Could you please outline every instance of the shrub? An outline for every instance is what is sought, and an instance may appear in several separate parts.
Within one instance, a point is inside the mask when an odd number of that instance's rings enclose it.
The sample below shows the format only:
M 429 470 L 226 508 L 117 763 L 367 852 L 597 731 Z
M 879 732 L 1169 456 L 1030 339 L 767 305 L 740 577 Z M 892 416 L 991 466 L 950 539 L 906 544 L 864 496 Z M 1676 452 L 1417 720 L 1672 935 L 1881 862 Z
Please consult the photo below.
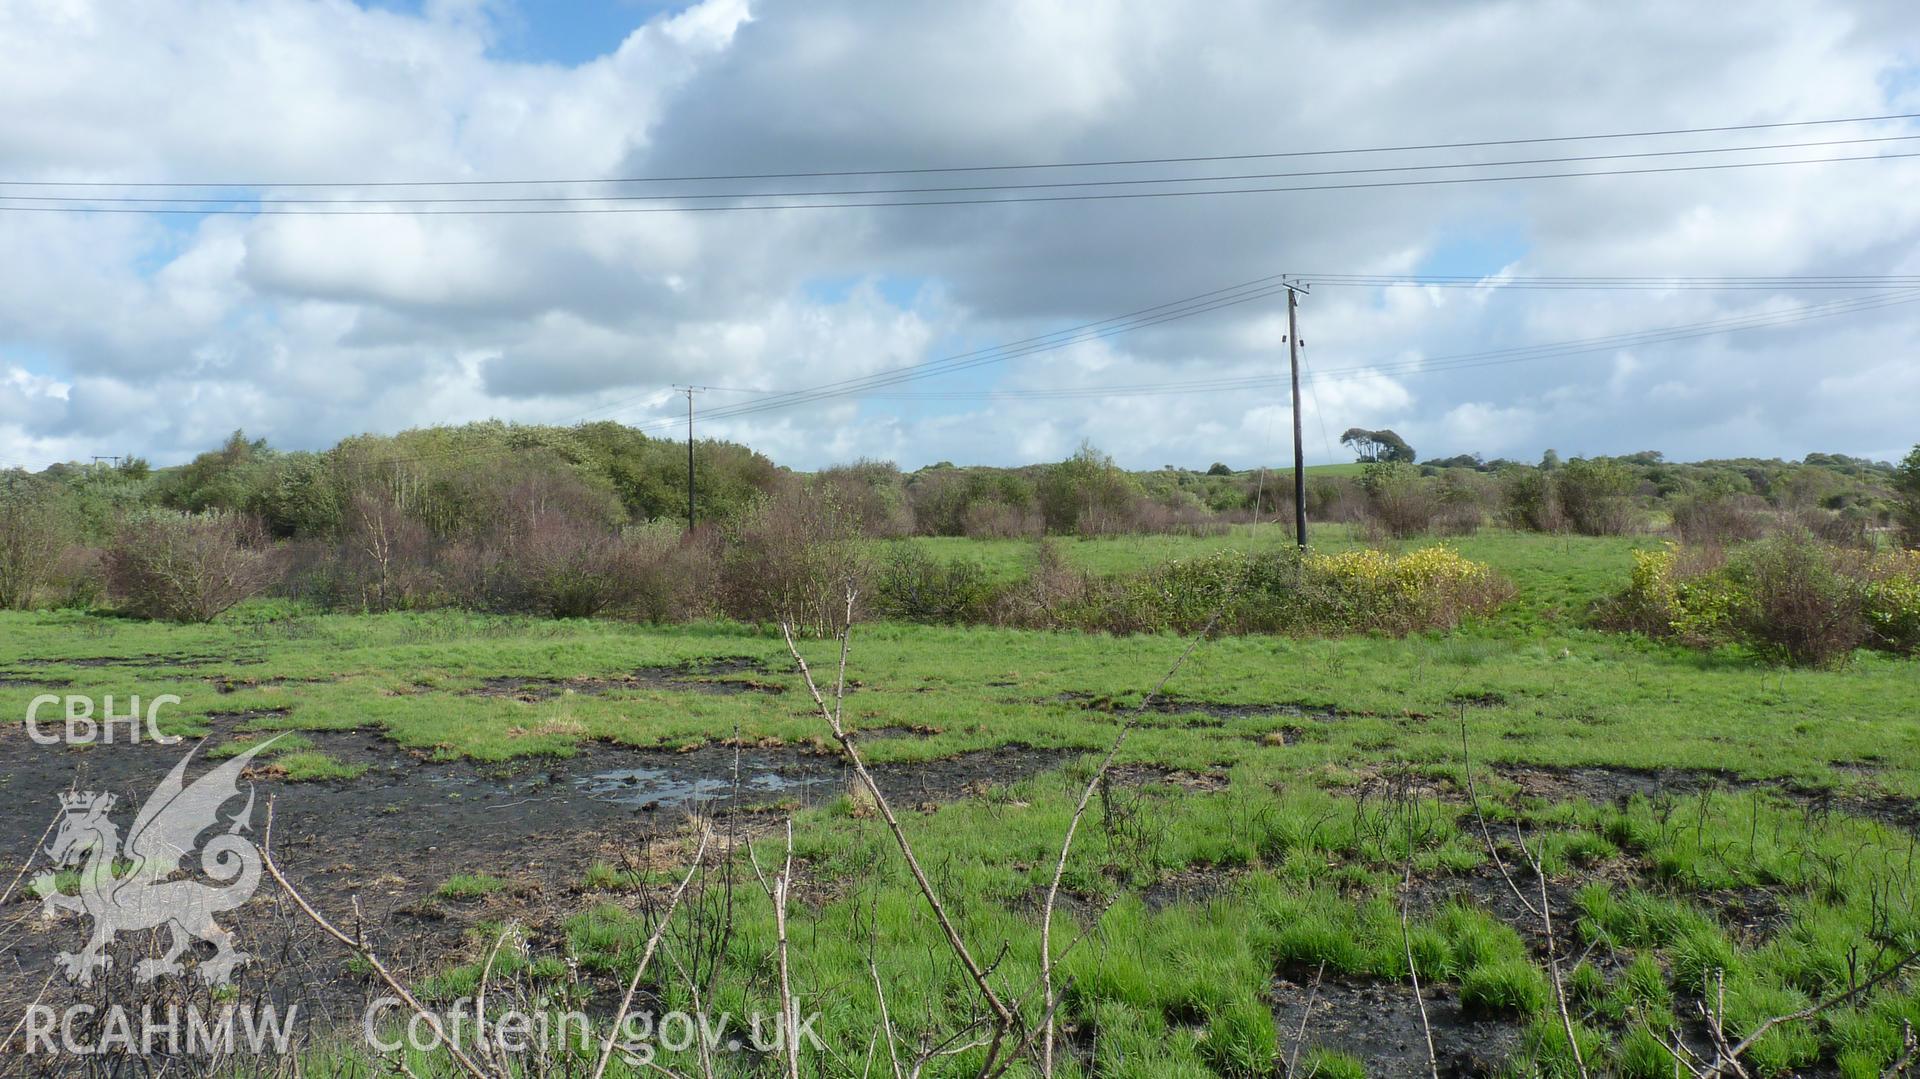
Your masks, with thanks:
M 47 578 L 49 602 L 56 608 L 84 610 L 98 605 L 105 597 L 103 553 L 99 548 L 75 544 L 62 549 Z
M 1868 563 L 1862 599 L 1868 631 L 1875 646 L 1907 654 L 1920 654 L 1920 550 L 1888 551 Z
M 1438 484 L 1439 512 L 1434 521 L 1434 530 L 1445 535 L 1469 535 L 1477 532 L 1484 520 L 1487 508 L 1496 493 L 1489 481 L 1478 474 L 1450 468 L 1442 476 Z
M 1103 534 L 1115 528 L 1114 521 L 1122 519 L 1142 493 L 1136 480 L 1117 466 L 1112 457 L 1084 443 L 1073 456 L 1044 470 L 1035 486 L 1036 498 L 1048 530 L 1057 533 Z
M 1307 484 L 1307 505 L 1309 518 L 1316 521 L 1353 523 L 1363 521 L 1367 511 L 1367 495 L 1358 482 L 1349 477 L 1331 476 L 1309 476 Z M 1291 490 L 1291 472 L 1280 472 L 1268 478 L 1269 490 L 1277 486 L 1284 493 L 1273 497 L 1286 499 L 1283 504 L 1286 515 L 1292 512 L 1291 498 L 1284 494 Z M 1275 515 L 1283 514 L 1281 508 L 1276 506 Z
M 1920 445 L 1916 445 L 1894 472 L 1894 486 L 1897 498 L 1896 519 L 1901 530 L 1905 544 L 1911 548 L 1920 548 Z
M 1188 634 L 1204 627 L 1215 611 L 1224 609 L 1228 618 L 1235 613 L 1231 605 L 1243 592 L 1243 584 L 1254 570 L 1257 561 L 1236 552 L 1223 552 L 1196 558 L 1171 561 L 1129 579 L 1124 608 L 1143 630 L 1169 630 Z
M 398 502 L 385 491 L 366 491 L 353 496 L 347 511 L 332 584 L 335 602 L 348 602 L 365 611 L 383 611 L 423 606 L 437 585 L 429 562 L 432 538 L 425 525 L 402 510 Z
M 838 502 L 831 487 L 810 492 L 799 480 L 791 480 L 750 508 L 734 531 L 720 570 L 722 605 L 727 614 L 746 621 L 783 621 L 793 623 L 797 630 L 831 637 L 846 621 L 846 588 L 861 581 L 863 568 L 858 519 Z
M 14 493 L 11 482 L 7 491 L 0 494 L 0 609 L 22 609 L 32 606 L 41 587 L 48 583 L 66 543 L 67 530 L 63 516 L 49 495 L 36 491 Z
M 505 553 L 515 592 L 519 592 L 520 606 L 557 618 L 583 618 L 628 607 L 643 589 L 649 561 L 644 550 L 619 533 L 560 515 L 540 518 L 528 532 L 515 536 Z
M 1484 565 L 1467 560 L 1449 548 L 1437 545 L 1397 557 L 1374 549 L 1361 549 L 1330 555 L 1309 554 L 1303 561 L 1301 579 L 1287 612 L 1295 630 L 1406 633 L 1454 628 L 1469 614 L 1488 614 L 1513 596 L 1512 586 Z
M 1854 648 L 1864 645 L 1904 654 L 1920 653 L 1920 553 L 1892 551 L 1878 555 L 1828 546 L 1804 530 L 1788 530 L 1721 555 L 1718 549 L 1669 546 L 1663 550 L 1637 552 L 1629 586 L 1604 606 L 1601 620 L 1617 628 L 1635 629 L 1702 647 L 1733 643 L 1746 645 L 1771 661 L 1810 666 L 1839 664 Z
M 1634 523 L 1634 511 L 1630 498 L 1636 484 L 1634 473 L 1625 464 L 1607 459 L 1574 459 L 1555 471 L 1552 480 L 1559 504 L 1567 522 L 1574 530 L 1586 535 L 1620 535 L 1630 531 Z
M 996 609 L 996 621 L 1002 624 L 1045 629 L 1088 628 L 1086 613 L 1097 590 L 1095 577 L 1069 564 L 1058 543 L 1044 538 L 1035 543 L 1027 576 L 1017 585 L 1003 592 Z
M 905 491 L 918 533 L 930 535 L 966 535 L 997 538 L 1038 535 L 1043 529 L 1034 506 L 1033 484 L 1029 478 L 1013 470 L 981 468 L 957 468 L 944 463 L 916 471 L 907 479 Z M 990 530 L 995 521 L 1015 521 L 1018 526 L 1005 531 Z
M 1728 545 L 1760 539 L 1774 521 L 1763 500 L 1751 495 L 1728 495 L 1717 497 L 1696 497 L 1679 501 L 1672 511 L 1673 528 L 1683 541 L 1692 544 Z
M 208 622 L 236 604 L 263 591 L 276 575 L 275 561 L 258 521 L 226 513 L 190 514 L 156 511 L 128 521 L 103 558 L 110 592 L 129 612 L 142 617 L 182 622 Z
M 1230 521 L 1247 522 L 1265 520 L 1291 521 L 1294 516 L 1294 503 L 1290 473 L 1269 472 L 1263 469 L 1250 476 L 1238 476 L 1236 488 L 1232 489 L 1229 509 L 1238 511 L 1227 515 Z M 1332 481 L 1332 477 L 1310 477 L 1308 503 L 1309 513 L 1317 519 L 1330 519 L 1323 514 L 1324 506 L 1316 506 L 1314 496 L 1317 481 Z
M 1045 533 L 1045 521 L 1037 511 L 993 501 L 974 503 L 966 509 L 961 533 L 970 538 L 985 539 L 1038 538 Z
M 1083 516 L 1076 527 L 1081 536 L 1107 535 L 1178 534 L 1199 536 L 1224 534 L 1231 525 L 1187 495 L 1175 493 L 1165 501 L 1139 500 L 1111 513 Z
M 1117 633 L 1198 631 L 1219 611 L 1221 631 L 1245 633 L 1335 634 L 1361 632 L 1407 633 L 1454 627 L 1468 615 L 1490 613 L 1512 596 L 1512 586 L 1486 568 L 1440 546 L 1397 557 L 1374 549 L 1303 557 L 1295 552 L 1248 554 L 1230 551 L 1169 562 L 1140 573 L 1098 577 L 1066 565 L 1056 549 L 1045 543 L 1027 580 L 1005 592 L 998 611 L 1000 622 L 1034 628 L 1069 628 Z
M 481 609 L 571 618 L 623 612 L 643 605 L 660 586 L 654 571 L 662 552 L 659 545 L 638 542 L 605 521 L 604 504 L 597 497 L 581 498 L 565 486 L 551 493 L 518 484 L 501 499 L 502 514 L 488 532 L 453 543 L 440 554 L 439 578 L 460 603 Z M 388 533 L 369 524 L 358 551 L 349 550 L 367 566 L 385 572 L 384 564 L 366 553 L 383 549 L 372 540 Z M 404 537 L 407 530 L 396 526 L 394 534 Z
M 1517 466 L 1505 470 L 1501 476 L 1501 487 L 1507 521 L 1513 528 L 1542 532 L 1559 532 L 1565 525 L 1552 476 L 1545 470 Z
M 908 501 L 903 477 L 894 462 L 862 460 L 850 465 L 840 465 L 822 471 L 813 479 L 816 487 L 830 490 L 837 504 L 854 518 L 861 533 L 869 537 L 897 538 L 914 534 L 914 513 Z
M 1794 523 L 1812 534 L 1822 542 L 1834 546 L 1870 550 L 1874 545 L 1874 538 L 1870 531 L 1871 515 L 1855 505 L 1838 510 L 1811 508 L 1800 510 L 1793 518 Z
M 1655 637 L 1673 636 L 1695 646 L 1710 647 L 1730 638 L 1733 592 L 1720 574 L 1724 566 L 1724 553 L 1716 547 L 1692 548 L 1670 544 L 1658 550 L 1635 551 L 1628 589 L 1602 604 L 1598 622 L 1613 629 L 1639 631 Z
M 1361 483 L 1367 499 L 1367 523 L 1391 538 L 1406 538 L 1430 532 L 1442 509 L 1437 490 L 1410 465 L 1397 461 L 1378 461 L 1367 465 Z
M 1804 532 L 1784 532 L 1770 539 L 1749 544 L 1730 554 L 1726 574 L 1730 590 L 1728 617 L 1733 633 L 1769 657 L 1797 665 L 1830 666 L 1842 660 L 1866 638 L 1860 583 L 1846 572 L 1833 552 Z
M 981 564 L 967 559 L 939 560 L 907 542 L 891 545 L 874 569 L 870 586 L 874 611 L 882 617 L 921 622 L 950 624 L 987 621 L 994 608 L 997 591 Z

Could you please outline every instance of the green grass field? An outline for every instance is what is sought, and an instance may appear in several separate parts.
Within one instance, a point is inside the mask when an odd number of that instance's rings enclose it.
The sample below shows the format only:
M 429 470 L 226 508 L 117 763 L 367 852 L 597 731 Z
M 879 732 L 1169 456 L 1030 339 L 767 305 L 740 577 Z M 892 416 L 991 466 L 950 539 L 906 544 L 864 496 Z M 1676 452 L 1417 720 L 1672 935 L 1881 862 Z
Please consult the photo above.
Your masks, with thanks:
M 1407 957 L 1430 989 L 1441 1042 L 1488 1044 L 1513 1074 L 1574 1074 L 1548 961 L 1557 958 L 1584 1060 L 1595 1073 L 1672 1076 L 1671 1041 L 1704 1048 L 1697 1003 L 1721 984 L 1732 1035 L 1860 985 L 1920 943 L 1913 888 L 1920 767 L 1920 664 L 1864 653 L 1840 671 L 1776 670 L 1735 652 L 1699 653 L 1583 627 L 1589 603 L 1623 585 L 1636 540 L 1484 532 L 1452 543 L 1513 579 L 1519 595 L 1501 614 L 1448 635 L 1329 639 L 1229 638 L 1201 644 L 1167 687 L 1179 706 L 1144 713 L 1116 759 L 1122 775 L 1096 803 L 1069 863 L 1055 946 L 1085 936 L 1063 959 L 1064 1075 L 1281 1075 L 1307 993 L 1412 1020 Z M 581 753 L 588 745 L 832 747 L 774 631 L 729 624 L 658 627 L 456 614 L 309 615 L 262 603 L 207 627 L 172 627 L 73 613 L 0 615 L 0 707 L 22 715 L 35 694 L 115 690 L 182 697 L 166 722 L 179 733 L 204 734 L 220 713 L 246 713 L 240 732 L 372 730 L 397 751 L 487 761 Z M 1128 713 L 1188 646 L 1185 640 L 876 624 L 853 630 L 849 725 L 916 732 L 865 742 L 871 761 L 902 766 L 1010 747 L 1064 751 L 1052 768 L 902 810 L 905 828 L 976 951 L 998 957 L 992 981 L 1036 1017 L 1040 905 L 1077 794 Z M 937 1036 L 964 1024 L 977 1009 L 885 832 L 857 796 L 793 805 L 798 878 L 793 980 L 830 1046 L 822 1074 L 860 1074 L 876 1026 L 869 957 L 905 1030 Z M 541 924 L 517 976 L 623 967 L 646 936 L 642 901 L 681 867 L 671 859 L 636 870 L 583 861 L 571 890 L 515 915 Z M 1745 1058 L 1754 1074 L 1880 1075 L 1902 1052 L 1903 1023 L 1920 1026 L 1920 1003 L 1907 973 L 1766 1035 Z M 514 892 L 493 867 L 461 865 L 418 887 L 422 898 L 474 910 L 464 951 L 413 975 L 430 995 L 470 989 Z M 741 1012 L 769 1002 L 772 914 L 749 873 L 737 904 L 719 1005 Z M 1063 541 L 1077 565 L 1113 572 L 1224 548 L 1286 545 L 1283 527 L 1218 537 Z M 1308 1024 L 1302 1053 L 1324 1074 L 1407 1073 L 1407 1046 L 1331 1019 Z M 1549 953 L 1532 918 L 1505 899 L 1467 795 L 1470 776 L 1504 861 L 1539 855 L 1559 937 Z M 775 683 L 786 691 L 707 692 L 665 679 L 530 698 L 480 693 L 496 678 L 613 679 L 638 668 L 681 668 L 692 681 Z M 363 783 L 355 764 L 295 738 L 275 758 L 290 803 L 301 783 Z M 943 556 L 971 557 L 1011 577 L 1029 556 L 1026 543 L 915 540 Z M 940 1059 L 929 1074 L 974 1074 L 983 1049 Z M 832 669 L 834 643 L 808 640 L 802 649 L 818 671 Z M 738 656 L 764 669 L 700 674 L 701 662 Z M 778 858 L 769 811 L 757 812 L 761 854 Z M 1355 542 L 1336 530 L 1315 537 L 1327 549 Z M 682 1000 L 686 990 L 664 978 L 662 1000 Z

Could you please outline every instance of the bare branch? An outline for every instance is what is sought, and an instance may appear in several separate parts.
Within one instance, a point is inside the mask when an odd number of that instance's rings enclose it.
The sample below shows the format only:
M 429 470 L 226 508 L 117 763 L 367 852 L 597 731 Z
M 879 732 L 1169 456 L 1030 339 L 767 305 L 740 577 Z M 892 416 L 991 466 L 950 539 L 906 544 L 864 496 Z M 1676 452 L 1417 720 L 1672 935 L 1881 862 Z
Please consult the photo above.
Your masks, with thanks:
M 486 1000 L 489 984 L 497 957 L 508 935 L 515 927 L 508 922 L 497 936 L 485 962 L 476 992 L 475 1016 L 476 1026 L 476 1045 L 492 1067 L 504 1074 L 508 1071 L 486 1035 Z
M 793 855 L 792 821 L 790 816 L 785 823 L 786 843 L 785 861 L 781 870 L 770 882 L 763 872 L 752 847 L 748 847 L 749 858 L 755 873 L 773 906 L 776 926 L 776 952 L 780 991 L 781 1015 L 786 1034 L 784 1042 L 788 1079 L 799 1079 L 798 1035 L 799 1011 L 792 989 L 790 972 L 787 904 L 791 888 Z
M 1439 1072 L 1436 1046 L 1420 986 L 1417 967 L 1411 947 L 1409 920 L 1412 862 L 1412 847 L 1410 839 L 1401 888 L 1400 903 L 1400 925 L 1404 951 L 1409 970 L 1413 994 L 1418 1010 L 1426 1044 L 1429 1072 L 1433 1079 L 1439 1079 Z
M 1920 958 L 1920 948 L 1906 954 L 1889 967 L 1872 978 L 1844 991 L 1790 1014 L 1766 1019 L 1730 1050 L 1730 1056 L 1736 1060 L 1761 1038 L 1778 1027 L 1811 1019 L 1826 1011 L 1859 998 L 1900 975 Z
M 629 1015 L 634 997 L 658 946 L 668 927 L 672 917 L 689 885 L 701 866 L 710 835 L 710 830 L 702 826 L 699 842 L 691 865 L 672 894 L 644 948 L 603 1044 L 601 1053 L 591 1079 L 602 1079 L 613 1055 L 618 1036 Z
M 1460 711 L 1460 722 L 1462 746 L 1462 763 L 1466 778 L 1470 804 L 1490 858 L 1511 892 L 1526 910 L 1537 917 L 1540 913 L 1517 885 L 1500 855 L 1481 808 L 1473 775 L 1465 708 L 1462 704 Z
M 1296 1031 L 1292 1040 L 1290 1052 L 1286 1062 L 1285 1073 L 1288 1079 L 1294 1079 L 1298 1074 L 1299 1055 L 1303 1046 L 1311 1015 L 1311 1010 L 1317 1000 L 1317 996 L 1324 976 L 1325 964 L 1324 959 L 1318 967 Z
M 795 642 L 791 623 L 783 622 L 781 628 L 785 640 L 822 718 L 827 721 L 834 736 L 862 782 L 874 799 L 876 807 L 902 853 L 918 886 L 946 937 L 949 946 L 961 963 L 1004 1029 L 1013 1026 L 1017 1018 L 990 983 L 987 973 L 977 961 L 961 937 L 931 881 L 927 876 L 888 801 L 871 774 L 844 725 L 838 708 L 829 708 Z M 841 633 L 841 677 L 835 704 L 843 702 L 845 665 L 851 631 L 851 623 Z M 849 588 L 848 609 L 853 606 L 853 590 Z
M 1194 636 L 1166 673 L 1121 725 L 1112 743 L 1083 790 L 1070 820 L 1047 892 L 1042 919 L 1041 962 L 1044 1007 L 1046 1011 L 1042 1049 L 1042 1075 L 1047 1079 L 1053 1076 L 1054 1061 L 1056 992 L 1054 984 L 1051 939 L 1052 922 L 1059 890 L 1078 829 L 1090 803 L 1133 728 L 1201 643 L 1211 635 L 1224 611 L 1224 605 L 1216 609 L 1202 630 Z

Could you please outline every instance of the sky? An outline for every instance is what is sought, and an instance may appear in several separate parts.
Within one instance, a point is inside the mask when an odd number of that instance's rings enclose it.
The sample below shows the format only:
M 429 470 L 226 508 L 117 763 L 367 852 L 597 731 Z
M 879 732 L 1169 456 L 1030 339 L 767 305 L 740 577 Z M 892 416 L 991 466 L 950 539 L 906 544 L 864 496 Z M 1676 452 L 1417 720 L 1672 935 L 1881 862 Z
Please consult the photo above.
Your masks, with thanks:
M 175 464 L 243 429 L 283 449 L 321 449 L 348 435 L 494 417 L 532 424 L 614 419 L 678 438 L 687 383 L 700 385 L 701 434 L 742 440 L 796 469 L 854 460 L 1011 464 L 1060 459 L 1088 440 L 1132 468 L 1274 465 L 1290 453 L 1289 396 L 1280 384 L 1205 393 L 1022 395 L 1285 374 L 1285 300 L 1277 296 L 912 383 L 916 397 L 849 397 L 721 419 L 762 393 L 835 383 L 1081 325 L 1269 275 L 1460 275 L 1488 282 L 1478 288 L 1314 286 L 1300 306 L 1308 461 L 1347 460 L 1337 437 L 1349 427 L 1394 428 L 1424 456 L 1565 457 L 1658 449 L 1675 459 L 1838 452 L 1894 460 L 1920 439 L 1920 302 L 1797 319 L 1808 305 L 1905 294 L 1759 289 L 1540 290 L 1494 287 L 1534 276 L 1920 275 L 1920 157 L 1805 165 L 1491 183 L 1010 204 L 683 213 L 383 216 L 0 212 L 0 468 L 130 453 Z M 0 193 L 19 196 L 22 182 L 237 183 L 257 198 L 394 196 L 376 182 L 692 176 L 1267 154 L 1920 113 L 1920 24 L 1904 1 L 1762 0 L 1740 5 L 1511 0 L 1410 3 L 983 0 L 938 6 L 863 0 L 704 0 L 700 3 L 278 0 L 2 0 L 0 31 Z M 1079 171 L 1072 178 L 1216 175 L 1664 150 L 1705 145 L 1698 136 Z M 1762 325 L 1492 364 L 1447 358 L 1743 318 Z M 1046 171 L 778 181 L 771 190 L 1052 181 L 1070 173 Z M 1712 135 L 1752 143 L 1920 135 L 1919 121 Z M 1899 141 L 1783 155 L 1914 153 Z

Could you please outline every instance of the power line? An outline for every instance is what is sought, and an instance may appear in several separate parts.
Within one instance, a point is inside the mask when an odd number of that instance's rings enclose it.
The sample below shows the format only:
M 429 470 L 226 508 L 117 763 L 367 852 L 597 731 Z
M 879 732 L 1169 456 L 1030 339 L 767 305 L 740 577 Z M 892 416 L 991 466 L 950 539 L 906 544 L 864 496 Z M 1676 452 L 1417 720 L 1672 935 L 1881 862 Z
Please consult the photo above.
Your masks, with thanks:
M 1426 187 L 1538 180 L 1719 171 L 1797 165 L 1896 160 L 1920 157 L 1920 151 L 1656 167 L 1300 185 L 1287 185 L 1189 190 L 1108 192 L 955 199 L 757 203 L 686 206 L 542 206 L 507 208 L 290 209 L 231 206 L 204 208 L 80 205 L 0 205 L 0 212 L 265 216 L 500 216 L 695 213 L 1054 203 L 1201 197 L 1253 194 Z M 22 202 L 34 199 L 32 195 L 9 195 L 0 197 Z
M 1021 183 L 793 191 L 677 192 L 641 194 L 388 197 L 303 198 L 233 196 L 202 198 L 106 195 L 52 195 L 0 193 L 1 198 L 60 204 L 167 205 L 239 205 L 243 208 L 293 206 L 378 206 L 614 203 L 773 198 L 843 197 L 943 193 L 968 193 L 1209 183 L 1484 168 L 1658 158 L 1912 141 L 1920 138 L 1918 133 L 1822 141 L 1694 148 L 1490 161 L 1444 162 L 1372 167 L 1202 176 L 1132 178 Z
M 1282 294 L 1286 289 L 1284 284 L 1257 291 L 1214 300 L 1102 330 L 1055 341 L 1043 341 L 1024 346 L 986 350 L 976 358 L 930 370 L 908 368 L 869 377 L 867 384 L 841 389 L 800 391 L 774 399 L 752 402 L 709 413 L 710 418 L 730 418 L 848 396 L 865 396 L 874 388 L 948 374 L 1077 344 L 1091 342 L 1215 310 Z
M 1463 360 L 1492 360 L 1545 358 L 1533 355 L 1547 349 L 1553 355 L 1609 350 L 1773 324 L 1781 324 L 1906 302 L 1916 292 L 1833 300 L 1775 312 L 1764 312 L 1591 338 L 1434 357 L 1421 360 L 1371 365 L 1356 370 L 1365 377 L 1404 370 L 1411 372 Z M 872 376 L 860 385 L 787 394 L 710 412 L 709 418 L 724 419 L 849 396 L 878 399 L 993 399 L 995 394 L 1010 395 L 1009 391 L 928 391 L 920 394 L 879 392 L 887 386 L 1046 350 L 1044 348 L 1011 348 L 966 364 L 897 378 Z M 1149 386 L 1130 388 L 1127 394 L 1114 394 L 1097 387 L 1028 391 L 1017 395 L 1058 398 L 1145 395 L 1161 392 L 1197 392 Z M 1251 388 L 1267 383 L 1227 380 L 1205 390 Z M 1275 296 L 1286 289 L 1283 284 L 1261 293 Z M 662 424 L 647 424 L 636 428 L 645 432 Z
M 1278 376 L 1254 376 L 1113 387 L 981 391 L 881 392 L 886 387 L 1056 349 L 1279 294 L 1300 275 L 1272 275 L 1055 332 L 860 378 L 845 379 L 806 389 L 774 392 L 757 401 L 711 410 L 708 419 L 729 419 L 850 396 L 873 399 L 974 400 L 1008 399 L 1067 399 L 1242 391 L 1279 385 Z M 1604 336 L 1323 370 L 1309 375 L 1309 385 L 1401 375 L 1440 373 L 1614 350 L 1810 320 L 1920 301 L 1920 288 L 1869 296 L 1827 301 L 1779 311 L 1757 313 Z M 511 452 L 525 447 L 506 446 L 474 453 L 470 448 L 381 458 L 380 464 L 414 463 L 447 456 Z M 635 425 L 632 429 L 644 432 L 675 425 L 679 421 L 667 420 Z M 630 407 L 630 402 L 600 407 L 585 415 Z
M 1438 373 L 1594 353 L 1796 323 L 1920 301 L 1920 288 L 1888 295 L 1832 301 L 1774 312 L 1765 312 L 1612 335 L 1437 356 L 1429 358 L 1326 369 L 1308 376 L 1309 383 L 1354 381 L 1384 376 Z M 1164 382 L 1081 387 L 872 393 L 860 395 L 865 400 L 1049 400 L 1142 397 L 1228 392 L 1284 386 L 1289 378 L 1277 375 L 1251 375 Z
M 1475 148 L 1784 129 L 1917 119 L 1920 113 L 1906 113 L 1562 136 L 1547 136 L 1333 149 L 1058 162 L 871 169 L 557 179 L 480 179 L 326 182 L 151 181 L 143 182 L 97 181 L 0 181 L 7 185 L 58 187 L 103 186 L 158 188 L 241 188 L 410 187 L 614 184 L 828 178 L 1188 164 Z
M 840 380 L 801 390 L 775 395 L 749 404 L 710 410 L 708 418 L 727 418 L 861 391 L 872 386 L 892 384 L 951 372 L 1114 335 L 1266 297 L 1284 290 L 1287 275 L 1274 274 L 1139 309 L 1120 315 L 992 347 L 979 349 L 872 375 Z M 623 402 L 602 406 L 578 417 L 576 423 L 595 414 L 629 407 L 634 401 L 658 397 L 657 390 Z M 460 451 L 444 452 L 383 459 L 391 463 L 403 463 L 448 456 Z M 644 431 L 660 425 L 646 425 L 634 429 Z
M 767 411 L 781 398 L 796 404 L 827 397 L 829 391 L 852 387 L 856 390 L 908 380 L 899 376 L 909 372 L 925 371 L 932 375 L 964 370 L 1075 343 L 1092 331 L 1117 323 L 1130 323 L 1139 316 L 1185 309 L 1191 304 L 1222 299 L 1253 300 L 1283 294 L 1285 279 L 1352 284 L 1402 285 L 1432 283 L 1474 284 L 1484 288 L 1523 288 L 1537 282 L 1550 282 L 1567 289 L 1633 287 L 1658 287 L 1709 290 L 1759 288 L 1786 291 L 1833 288 L 1854 290 L 1920 287 L 1920 275 L 1778 275 L 1770 277 L 1476 277 L 1465 275 L 1422 275 L 1418 276 L 1289 274 L 1273 275 L 1058 331 L 875 374 L 800 388 L 701 386 L 701 390 L 755 395 L 759 399 L 709 411 L 710 418 L 726 418 L 742 410 Z M 594 407 L 578 418 L 583 420 L 659 397 L 666 391 L 653 391 Z M 874 391 L 859 394 L 867 398 L 908 400 L 938 394 L 890 393 Z M 969 391 L 977 396 L 998 391 Z
M 1758 313 L 1605 336 L 1444 355 L 1425 359 L 1359 365 L 1309 372 L 1306 384 L 1310 390 L 1326 384 L 1443 373 L 1540 361 L 1796 323 L 1920 301 L 1920 288 L 1884 295 L 1822 302 L 1782 311 Z M 961 400 L 1095 399 L 1241 392 L 1285 386 L 1286 377 L 1269 375 L 1111 387 L 1075 387 L 1056 390 L 938 391 L 915 394 L 859 394 L 857 390 L 837 395 L 881 399 Z M 457 455 L 472 457 L 511 452 L 530 447 L 504 446 L 478 452 L 464 449 L 379 459 L 378 464 L 408 464 Z M 633 426 L 642 432 L 675 425 L 680 421 L 671 420 Z
M 939 358 L 867 376 L 858 376 L 794 390 L 731 388 L 731 391 L 764 395 L 762 400 L 711 410 L 709 415 L 724 418 L 740 407 L 768 404 L 768 398 L 801 398 L 828 390 L 861 386 L 881 380 L 899 381 L 910 372 L 946 373 L 996 362 L 1016 354 L 1025 356 L 1027 346 L 1040 346 L 1036 351 L 1071 344 L 1104 327 L 1110 329 L 1120 326 L 1133 329 L 1135 321 L 1145 316 L 1203 314 L 1198 304 L 1228 306 L 1278 293 L 1287 275 L 1278 273 L 1132 311 L 1120 315 L 1006 343 Z M 658 390 L 598 407 L 583 414 L 582 418 L 617 410 L 636 402 L 658 396 Z
M 1875 275 L 1845 276 L 1793 275 L 1734 278 L 1667 277 L 1576 278 L 1406 274 L 1402 275 L 1300 275 L 1328 287 L 1392 288 L 1397 287 L 1546 290 L 1711 291 L 1850 290 L 1920 286 L 1920 275 Z
M 830 398 L 1002 362 L 1009 359 L 1102 339 L 1284 293 L 1289 275 L 1271 275 L 1065 329 L 869 375 L 849 378 L 801 389 L 773 393 L 765 399 L 709 410 L 709 418 L 724 418 Z

